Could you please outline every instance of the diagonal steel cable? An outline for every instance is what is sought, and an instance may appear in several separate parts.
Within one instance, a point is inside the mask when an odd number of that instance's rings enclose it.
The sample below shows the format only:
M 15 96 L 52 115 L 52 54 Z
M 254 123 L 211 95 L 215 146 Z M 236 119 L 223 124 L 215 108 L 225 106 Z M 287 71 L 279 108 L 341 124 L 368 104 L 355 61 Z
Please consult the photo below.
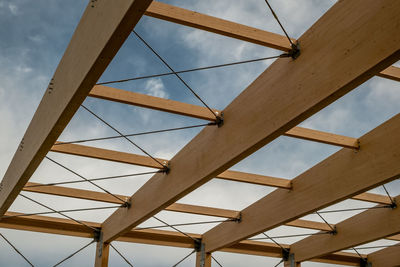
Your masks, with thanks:
M 164 221 L 160 219 L 155 216 L 153 216 L 153 218 L 166 225 L 177 231 L 185 236 L 189 237 L 191 239 L 195 242 L 198 242 L 198 239 L 196 239 L 180 230 L 172 225 L 171 225 Z
M 389 198 L 392 204 L 392 205 L 396 205 L 395 201 L 391 196 L 388 191 L 385 185 L 383 183 L 382 187 L 383 185 L 384 190 Z
M 87 182 L 91 183 L 91 184 L 100 189 L 106 193 L 114 197 L 119 200 L 126 205 L 128 205 L 128 202 L 122 199 L 116 195 L 110 192 L 109 191 L 93 182 L 81 175 L 71 169 L 60 163 L 54 160 L 47 156 L 46 155 L 46 159 L 47 159 L 59 166 L 65 169 L 70 172 L 79 177 Z
M 25 188 L 42 187 L 47 186 L 51 186 L 68 184 L 81 183 L 91 181 L 97 181 L 102 180 L 115 179 L 129 177 L 139 176 L 143 175 L 154 174 L 164 172 L 161 170 L 157 171 L 147 172 L 132 174 L 121 175 L 104 177 L 90 179 L 86 179 L 89 181 L 81 180 L 80 180 L 61 182 L 51 183 L 45 184 L 41 184 L 31 185 L 25 186 Z
M 109 84 L 120 83 L 144 79 L 153 78 L 171 75 L 186 73 L 197 71 L 207 70 L 211 69 L 224 67 L 237 65 L 255 62 L 263 61 L 283 57 L 283 55 L 278 55 L 276 56 L 266 57 L 248 60 L 234 62 L 228 63 L 209 66 L 196 68 L 189 69 L 180 71 L 163 73 L 159 74 L 149 75 L 143 76 L 124 79 L 97 83 L 97 85 L 104 85 Z
M 152 48 L 137 32 L 133 30 L 133 32 L 137 37 L 137 38 L 141 40 L 143 44 L 155 54 L 164 64 L 185 86 L 186 88 L 190 90 L 195 97 L 215 116 L 217 120 L 220 120 L 221 118 L 219 115 L 214 112 L 190 86 L 184 81 L 178 73 L 174 71 L 172 67 Z
M 14 250 L 27 262 L 30 266 L 34 267 L 34 266 L 19 250 L 4 236 L 1 232 L 0 235 Z
M 400 246 L 400 243 L 396 243 L 398 244 L 390 245 L 383 245 L 375 246 L 363 247 L 359 247 L 355 248 L 358 250 L 369 249 L 386 248 L 391 247 L 395 247 Z M 348 250 L 354 250 L 352 249 L 345 249 Z
M 362 256 L 358 251 L 357 249 L 353 247 L 352 249 L 353 249 L 362 260 L 365 260 L 364 256 L 363 258 Z
M 194 250 L 192 251 L 187 255 L 175 264 L 171 267 L 176 267 L 177 266 L 189 257 L 196 251 Z
M 138 145 L 125 135 L 123 134 L 114 127 L 99 116 L 82 104 L 81 107 L 83 107 L 83 108 L 110 128 L 116 132 L 130 143 L 148 156 L 153 160 L 163 167 L 165 169 L 168 167 L 166 166 L 159 161 L 159 160 L 155 158 L 150 154 Z
M 59 262 L 52 266 L 54 267 L 58 266 L 62 263 L 71 258 L 75 255 L 79 253 L 79 252 L 83 250 L 87 247 L 91 245 L 91 244 L 95 242 L 93 239 L 92 241 L 83 247 L 79 249 Z
M 73 218 L 48 206 L 37 201 L 20 193 L 19 195 L 35 203 L 52 211 L 59 214 L 60 215 L 65 217 L 76 222 L 89 228 L 95 231 L 97 231 L 98 230 L 94 227 L 87 225 L 87 224 Z
M 321 235 L 325 234 L 329 234 L 332 232 L 328 231 L 330 232 L 321 232 L 305 234 L 297 234 L 289 235 L 279 236 L 269 237 L 251 238 L 247 240 L 262 240 L 269 239 L 274 238 L 272 239 L 286 238 L 297 237 L 308 236 Z
M 344 212 L 352 211 L 369 210 L 375 209 L 388 208 L 392 208 L 392 205 L 384 205 L 380 206 L 376 206 L 365 208 L 353 208 L 345 209 L 333 210 L 319 211 L 320 214 L 327 213 Z
M 135 228 L 135 230 L 153 229 L 163 228 L 168 227 L 170 227 L 175 226 L 173 227 L 180 226 L 198 225 L 205 224 L 209 224 L 225 222 L 230 221 L 237 221 L 237 219 L 235 218 L 230 218 L 232 219 L 224 220 L 219 220 L 207 221 L 195 222 L 187 223 L 173 224 L 167 225 L 167 224 L 160 226 L 143 227 L 139 228 Z
M 124 258 L 124 260 L 129 266 L 133 267 L 133 264 L 128 261 L 126 257 L 124 257 L 120 251 L 110 243 L 110 245 L 117 253 L 123 260 Z
M 290 43 L 292 47 L 292 48 L 296 46 L 292 41 L 285 29 L 280 21 L 278 17 L 274 11 L 272 7 L 269 3 L 268 0 L 265 0 L 265 1 L 274 17 L 280 26 Z
M 334 227 L 325 220 L 321 214 L 317 211 L 315 212 L 325 223 L 326 224 L 327 224 L 331 230 L 332 233 L 336 233 L 336 231 L 335 227 Z
M 211 258 L 221 267 L 223 267 L 221 263 L 212 255 L 211 254 Z
M 275 265 L 273 266 L 276 267 L 280 265 L 280 264 L 284 262 L 284 260 L 282 259 Z
M 127 137 L 138 136 L 151 134 L 167 132 L 180 130 L 189 129 L 206 126 L 213 125 L 216 123 L 212 122 L 208 123 L 196 125 L 181 127 L 165 129 L 152 131 L 137 133 L 124 135 Z M 88 142 L 106 140 L 123 138 L 123 136 L 119 135 L 117 136 L 112 136 L 108 137 L 96 138 L 80 140 L 64 142 L 59 142 L 53 145 L 59 145 L 72 144 Z
M 117 206 L 98 207 L 89 208 L 73 209 L 57 211 L 42 212 L 32 213 L 17 214 L 17 215 L 4 216 L 1 218 L 25 217 L 26 216 L 28 216 L 41 215 L 59 213 L 77 212 L 84 211 L 100 210 L 109 209 L 114 209 L 122 207 L 119 205 Z
M 263 232 L 262 234 L 265 236 L 277 245 L 283 250 L 287 252 L 288 252 L 290 251 L 286 248 L 285 248 L 277 242 L 272 238 L 265 233 Z

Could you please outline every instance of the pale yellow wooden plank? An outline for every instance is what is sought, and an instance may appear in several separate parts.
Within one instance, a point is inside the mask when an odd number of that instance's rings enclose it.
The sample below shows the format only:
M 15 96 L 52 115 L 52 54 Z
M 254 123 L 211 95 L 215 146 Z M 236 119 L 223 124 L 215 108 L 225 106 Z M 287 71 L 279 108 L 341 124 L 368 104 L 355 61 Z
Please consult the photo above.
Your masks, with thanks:
M 153 96 L 132 92 L 101 85 L 97 85 L 90 91 L 89 96 L 106 100 L 143 107 L 186 116 L 212 121 L 215 121 L 215 116 L 207 108 L 199 106 Z M 213 110 L 217 114 L 221 112 L 217 110 Z
M 378 74 L 378 76 L 400 82 L 400 69 L 399 67 L 391 66 L 386 69 Z

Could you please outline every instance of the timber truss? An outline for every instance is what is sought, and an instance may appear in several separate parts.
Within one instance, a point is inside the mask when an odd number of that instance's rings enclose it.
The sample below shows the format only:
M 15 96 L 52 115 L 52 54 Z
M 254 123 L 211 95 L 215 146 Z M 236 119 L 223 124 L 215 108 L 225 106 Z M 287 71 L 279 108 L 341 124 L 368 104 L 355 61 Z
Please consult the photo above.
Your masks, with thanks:
M 296 41 L 284 36 L 150 0 L 100 0 L 90 2 L 86 10 L 1 183 L 0 200 L 0 227 L 56 234 L 93 238 L 97 244 L 95 266 L 107 266 L 109 249 L 113 240 L 190 248 L 194 248 L 197 256 L 196 266 L 211 266 L 212 252 L 221 251 L 282 258 L 285 266 L 300 266 L 301 262 L 312 261 L 358 266 L 400 266 L 400 246 L 387 247 L 368 255 L 357 253 L 340 251 L 380 239 L 400 240 L 400 210 L 397 206 L 400 196 L 393 197 L 365 192 L 398 178 L 400 174 L 400 115 L 398 114 L 363 136 L 354 138 L 303 128 L 297 125 L 374 76 L 400 81 L 400 69 L 391 65 L 400 59 L 400 0 L 363 0 L 339 1 Z M 281 56 L 222 111 L 122 90 L 96 83 L 143 15 L 149 16 L 283 51 Z M 98 98 L 202 119 L 208 121 L 200 133 L 170 160 L 57 141 L 59 136 L 87 97 Z M 154 176 L 131 197 L 104 192 L 98 192 L 55 185 L 42 185 L 28 181 L 49 151 L 154 168 Z M 338 146 L 342 149 L 292 180 L 227 170 L 232 166 L 282 135 Z M 44 206 L 67 217 L 61 218 L 15 213 L 8 210 L 20 192 L 24 191 L 117 204 L 117 210 L 101 224 L 77 220 L 49 207 Z M 273 192 L 241 211 L 174 203 L 179 199 L 214 178 L 277 187 Z M 220 217 L 225 220 L 202 235 L 177 231 L 134 228 L 163 210 Z M 300 219 L 302 217 L 349 198 L 376 203 L 376 207 L 368 209 L 335 225 Z M 270 243 L 250 238 L 282 225 L 312 229 L 320 231 L 291 245 L 280 244 L 270 237 Z M 180 76 L 170 66 L 171 75 Z M 130 139 L 113 128 L 123 138 Z

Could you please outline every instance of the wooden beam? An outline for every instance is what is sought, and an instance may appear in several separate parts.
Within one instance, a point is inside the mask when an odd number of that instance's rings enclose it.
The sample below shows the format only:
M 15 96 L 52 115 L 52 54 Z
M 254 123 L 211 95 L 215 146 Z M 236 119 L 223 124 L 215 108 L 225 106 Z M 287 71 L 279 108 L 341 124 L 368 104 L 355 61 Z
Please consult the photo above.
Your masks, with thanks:
M 359 149 L 359 144 L 357 139 L 349 137 L 328 133 L 316 130 L 309 129 L 301 127 L 295 127 L 288 131 L 284 135 L 286 136 L 298 138 L 316 142 L 339 146 L 355 149 Z
M 95 85 L 88 95 L 91 97 L 112 101 L 147 108 L 182 115 L 202 119 L 211 121 L 215 121 L 215 116 L 208 109 L 204 107 L 180 102 L 176 101 L 133 92 L 100 85 Z M 217 113 L 221 111 L 216 110 L 212 110 Z
M 123 90 L 99 85 L 96 85 L 89 94 L 89 96 L 117 102 L 127 104 L 163 111 L 186 116 L 213 121 L 215 121 L 215 118 L 207 108 L 162 98 Z M 284 135 L 295 138 L 344 147 L 355 149 L 359 148 L 358 139 L 320 131 L 301 127 L 295 127 L 284 134 Z M 221 111 L 214 109 L 212 110 L 217 114 L 221 114 Z
M 370 262 L 371 263 L 373 267 L 381 267 L 396 266 L 400 266 L 400 247 L 398 243 L 396 246 L 389 247 L 375 252 L 370 254 L 367 256 L 368 262 Z
M 152 0 L 117 0 L 115 1 L 101 1 L 89 3 L 62 58 L 35 114 L 3 178 L 0 188 L 0 216 L 4 214 L 41 162 L 88 94 L 135 26 Z
M 400 82 L 400 69 L 399 67 L 391 66 L 386 69 L 378 74 L 378 76 L 389 79 Z
M 23 191 L 68 197 L 117 204 L 122 204 L 122 202 L 110 195 L 106 193 L 74 188 L 55 186 L 44 186 L 39 183 L 28 182 L 23 189 Z M 202 206 L 178 203 L 174 203 L 164 209 L 167 211 L 180 212 L 201 215 L 225 218 L 239 218 L 240 214 L 240 211 L 217 208 Z M 299 219 L 284 224 L 287 226 L 297 227 L 307 229 L 329 231 L 332 229 L 325 223 Z M 395 235 L 386 238 L 390 240 L 400 241 L 400 235 Z M 128 199 L 128 196 L 115 194 L 122 199 Z M 381 204 L 389 204 L 392 202 L 387 203 L 386 202 Z
M 247 173 L 236 171 L 227 170 L 216 176 L 216 178 L 227 180 L 254 184 L 266 186 L 271 186 L 281 188 L 289 189 L 291 188 L 291 184 L 290 180 L 286 179 L 268 176 Z
M 111 161 L 121 163 L 131 164 L 141 166 L 159 169 L 163 168 L 161 165 L 151 158 L 147 156 L 140 155 L 129 153 L 87 146 L 72 144 L 61 144 L 57 145 L 57 143 L 52 146 L 50 151 L 53 152 L 61 153 L 92 158 Z M 168 161 L 163 159 L 156 159 L 166 165 Z
M 0 228 L 39 232 L 43 233 L 92 238 L 94 233 L 90 228 L 67 219 L 44 216 L 36 216 L 18 217 L 14 217 L 4 218 L 0 220 Z M 175 231 L 157 230 L 144 229 L 146 230 L 133 230 L 118 238 L 117 241 L 166 246 L 189 248 L 194 248 L 194 244 L 193 240 Z M 220 251 L 226 252 L 273 257 L 282 257 L 281 248 L 277 245 L 272 243 L 246 240 Z M 336 253 L 313 260 L 314 261 L 347 265 L 351 266 L 355 266 L 359 259 L 358 255 L 350 253 Z M 93 227 L 99 228 L 102 226 L 98 223 L 84 221 L 84 223 Z M 200 234 L 187 233 L 194 238 L 201 238 Z M 7 216 L 18 215 L 21 213 L 7 212 Z M 288 245 L 282 244 L 283 247 L 289 248 Z
M 286 36 L 270 32 L 252 27 L 207 15 L 155 1 L 154 0 L 145 13 L 145 15 L 186 26 L 214 33 L 252 43 L 280 50 L 286 52 L 290 50 L 291 48 Z M 393 66 L 391 66 L 376 75 L 385 78 L 400 81 L 400 68 Z M 291 38 L 294 44 L 296 43 L 297 39 Z
M 400 177 L 400 167 L 398 163 L 400 159 L 400 144 L 397 139 L 400 134 L 400 113 L 388 121 L 360 138 L 362 149 L 356 153 L 350 150 L 342 149 L 328 158 L 292 180 L 292 191 L 278 189 L 245 209 L 241 213 L 242 222 L 238 224 L 232 224 L 222 223 L 204 234 L 203 241 L 206 245 L 206 251 L 211 252 L 267 230 L 271 229 L 305 215 L 339 202 L 347 198 Z
M 61 144 L 59 145 L 54 145 L 51 150 L 53 152 L 63 153 L 73 155 L 99 159 L 122 163 L 137 165 L 161 169 L 161 166 L 149 157 L 140 155 L 93 147 L 73 144 Z M 228 170 L 216 175 L 216 178 L 234 181 L 281 188 L 290 189 L 291 187 L 291 181 L 287 179 L 261 175 Z M 369 193 L 363 193 L 353 197 L 353 199 L 381 204 L 391 204 L 389 197 L 377 194 Z M 169 160 L 163 159 L 157 159 L 162 163 L 167 164 Z
M 153 1 L 145 13 L 145 15 L 183 25 L 211 32 L 222 35 L 257 44 L 285 51 L 290 51 L 290 44 L 286 37 L 281 35 L 250 27 L 240 24 L 188 10 L 159 2 Z
M 39 183 L 33 183 L 29 182 L 23 189 L 24 191 L 54 195 L 69 197 L 88 200 L 105 202 L 107 203 L 122 204 L 122 202 L 116 198 L 106 193 L 80 189 L 66 187 L 56 186 L 43 186 Z M 238 211 L 216 208 L 177 203 L 174 203 L 164 209 L 168 211 L 181 212 L 202 215 L 219 217 L 228 218 L 237 218 L 240 212 Z M 124 199 L 128 199 L 128 196 L 120 195 L 116 194 L 119 198 Z
M 400 233 L 400 208 L 381 208 L 379 209 L 373 209 L 365 211 L 341 222 L 336 225 L 337 234 L 333 235 L 317 235 L 308 237 L 295 243 L 290 246 L 290 252 L 294 254 L 296 262 L 302 262 L 338 251 L 357 246 Z M 398 203 L 400 196 L 394 199 Z
M 303 48 L 301 56 L 295 60 L 280 57 L 245 90 L 223 111 L 225 120 L 222 127 L 206 127 L 170 161 L 171 168 L 168 174 L 156 174 L 130 198 L 136 205 L 132 209 L 121 208 L 114 212 L 103 224 L 105 242 L 110 242 L 133 227 L 141 223 L 195 189 L 273 140 L 367 80 L 380 71 L 388 67 L 400 58 L 400 39 L 396 22 L 400 22 L 400 2 L 392 1 L 354 0 L 356 1 L 339 1 L 321 17 L 299 40 Z M 157 196 L 154 201 L 148 202 L 148 196 Z M 320 36 L 336 36 L 329 40 Z M 353 150 L 346 151 L 353 155 Z M 371 36 L 371 32 L 378 33 Z
M 62 153 L 67 154 L 86 157 L 99 159 L 122 163 L 130 164 L 160 169 L 163 167 L 149 157 L 135 154 L 87 146 L 72 144 L 60 144 L 58 145 L 54 145 L 51 149 L 52 152 Z M 225 171 L 215 177 L 222 179 L 241 182 L 251 183 L 260 185 L 277 187 L 282 188 L 290 188 L 290 180 L 273 177 L 254 174 L 244 173 L 236 171 Z M 167 159 L 156 159 L 164 164 L 169 164 Z
M 380 204 L 387 204 L 385 205 L 391 204 L 391 201 L 389 197 L 384 195 L 377 194 L 365 192 L 358 195 L 352 197 L 352 199 L 361 201 L 365 201 Z

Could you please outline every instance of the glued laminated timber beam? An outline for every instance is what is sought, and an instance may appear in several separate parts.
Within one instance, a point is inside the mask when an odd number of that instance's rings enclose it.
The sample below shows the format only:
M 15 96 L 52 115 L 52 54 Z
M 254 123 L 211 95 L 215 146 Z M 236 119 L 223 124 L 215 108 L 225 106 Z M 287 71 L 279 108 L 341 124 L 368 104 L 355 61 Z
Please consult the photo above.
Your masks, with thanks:
M 335 235 L 317 235 L 308 237 L 295 243 L 290 246 L 290 252 L 294 254 L 294 258 L 296 262 L 302 262 L 338 251 L 354 247 L 400 233 L 400 208 L 380 208 L 378 209 L 370 209 L 347 219 L 335 225 L 337 232 Z M 399 203 L 400 199 L 400 195 L 394 199 L 395 203 Z M 397 263 L 400 264 L 400 255 Z
M 105 242 L 110 242 L 197 188 L 311 116 L 400 59 L 400 37 L 398 33 L 400 2 L 391 1 L 355 0 L 353 1 L 339 1 L 320 18 L 299 40 L 302 45 L 302 53 L 297 59 L 279 58 L 230 104 L 224 111 L 224 123 L 222 127 L 206 127 L 200 133 L 169 161 L 171 167 L 168 173 L 160 173 L 155 175 L 129 199 L 136 205 L 130 209 L 121 208 L 114 212 L 102 225 Z M 148 196 L 157 196 L 154 201 L 148 202 Z M 354 151 L 347 149 L 345 154 L 354 155 Z M 321 36 L 336 36 L 327 39 Z M 362 193 L 361 189 L 352 194 Z M 365 185 L 365 190 L 373 186 Z M 212 246 L 213 251 L 219 246 Z M 380 177 L 387 172 L 381 172 Z M 365 155 L 361 152 L 356 155 Z M 235 232 L 234 239 L 238 237 Z
M 266 231 L 303 216 L 339 202 L 361 192 L 391 181 L 400 177 L 400 144 L 397 139 L 400 134 L 400 113 L 383 124 L 361 137 L 360 142 L 364 144 L 363 149 L 356 153 L 343 149 L 334 154 L 292 180 L 292 191 L 278 189 L 241 211 L 241 223 L 235 225 L 222 223 L 205 233 L 203 241 L 206 245 L 206 251 L 211 252 L 230 245 L 254 235 Z M 275 216 L 267 216 L 272 213 Z
M 93 147 L 74 144 L 67 144 L 57 145 L 57 144 L 52 147 L 51 151 L 61 153 L 92 158 L 106 160 L 116 162 L 161 169 L 162 167 L 149 157 L 140 155 L 117 151 Z M 216 178 L 221 179 L 239 182 L 241 182 L 287 189 L 291 189 L 291 181 L 287 179 L 262 175 L 247 173 L 236 171 L 227 170 L 216 176 Z M 369 193 L 362 193 L 351 198 L 357 200 L 371 202 L 381 204 L 391 204 L 389 197 L 377 194 Z M 156 159 L 164 164 L 168 164 L 168 160 L 164 159 Z

